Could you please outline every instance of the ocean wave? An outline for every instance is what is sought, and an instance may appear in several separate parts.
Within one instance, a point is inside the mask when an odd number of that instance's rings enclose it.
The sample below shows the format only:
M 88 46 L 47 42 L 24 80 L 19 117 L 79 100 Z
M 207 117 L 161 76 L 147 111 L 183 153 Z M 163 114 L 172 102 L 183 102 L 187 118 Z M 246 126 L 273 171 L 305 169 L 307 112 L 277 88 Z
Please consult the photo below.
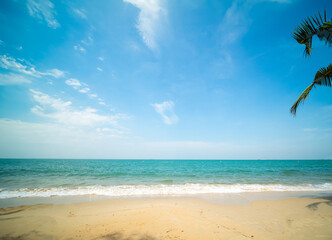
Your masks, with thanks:
M 207 194 L 236 193 L 251 192 L 279 192 L 302 191 L 332 191 L 332 183 L 325 183 L 321 184 L 311 184 L 293 185 L 271 184 L 189 184 L 167 185 L 162 184 L 156 185 L 128 185 L 106 186 L 96 186 L 74 187 L 41 188 L 25 188 L 13 190 L 8 190 L 0 189 L 0 199 L 30 197 L 42 197 L 65 196 L 95 195 L 116 197 L 133 196 L 138 196 L 159 195 L 163 196 L 178 195 Z

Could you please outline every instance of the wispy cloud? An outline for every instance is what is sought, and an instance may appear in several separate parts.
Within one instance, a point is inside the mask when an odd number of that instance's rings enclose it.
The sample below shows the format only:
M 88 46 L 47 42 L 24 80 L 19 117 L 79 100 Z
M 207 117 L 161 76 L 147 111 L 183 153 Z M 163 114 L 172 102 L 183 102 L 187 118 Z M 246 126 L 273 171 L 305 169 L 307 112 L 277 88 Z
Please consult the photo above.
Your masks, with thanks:
M 47 75 L 52 76 L 56 78 L 64 77 L 65 76 L 65 72 L 62 71 L 58 69 L 50 69 L 52 70 L 48 70 L 46 73 L 42 73 L 42 75 Z
M 103 61 L 104 61 L 104 58 L 100 56 L 99 58 L 98 56 L 98 60 Z
M 156 40 L 157 36 L 157 32 L 161 27 L 160 20 L 161 22 L 161 16 L 166 14 L 166 10 L 163 8 L 160 0 L 123 0 L 123 1 L 131 4 L 140 9 L 139 15 L 138 17 L 137 28 L 145 44 L 152 50 L 156 50 L 158 47 Z
M 93 98 L 97 98 L 99 96 L 96 94 L 88 94 L 89 97 Z
M 87 47 L 88 47 L 94 43 L 94 40 L 91 33 L 88 33 L 86 37 L 82 40 L 81 40 L 75 45 L 73 47 L 75 51 L 78 51 L 82 53 L 86 53 L 87 51 Z
M 58 123 L 69 125 L 78 126 L 99 126 L 108 125 L 117 126 L 120 119 L 126 119 L 129 117 L 123 114 L 105 115 L 99 114 L 97 110 L 92 108 L 87 107 L 83 110 L 77 110 L 72 107 L 72 103 L 69 101 L 64 101 L 59 98 L 54 98 L 44 93 L 30 89 L 30 91 L 35 102 L 39 103 L 31 109 L 31 112 L 39 116 L 51 119 Z
M 11 57 L 5 56 L 7 55 L 3 55 L 1 56 L 0 57 L 0 67 L 25 74 L 28 75 L 35 77 L 41 77 L 41 76 L 40 72 L 36 71 L 34 66 L 30 65 L 25 65 L 24 66 L 23 61 L 17 60 Z
M 234 0 L 231 5 L 227 10 L 220 25 L 220 29 L 222 36 L 222 41 L 223 45 L 227 45 L 233 43 L 237 41 L 243 37 L 248 30 L 252 22 L 251 18 L 249 16 L 249 12 L 256 4 L 264 2 L 288 3 L 292 0 Z
M 76 15 L 84 19 L 87 19 L 86 12 L 84 9 L 78 9 L 74 8 L 73 11 Z
M 232 75 L 234 71 L 234 66 L 233 59 L 231 55 L 228 51 L 225 50 L 221 55 L 220 53 L 220 58 L 217 60 L 211 63 L 211 65 L 216 73 L 216 77 L 217 77 L 220 79 L 226 79 Z
M 319 129 L 317 128 L 304 128 L 303 131 L 307 132 L 311 132 L 316 131 Z
M 58 69 L 52 69 L 45 72 L 37 71 L 35 68 L 35 66 L 21 59 L 16 59 L 5 55 L 1 55 L 0 58 L 0 67 L 6 69 L 24 74 L 35 77 L 39 78 L 43 76 L 51 76 L 56 78 L 63 77 L 66 73 Z
M 326 132 L 324 133 L 328 132 L 331 132 L 332 130 L 332 128 L 304 128 L 303 131 L 306 132 L 314 132 L 318 133 L 319 131 L 319 133 Z
M 28 83 L 31 83 L 31 81 L 23 76 L 18 74 L 10 73 L 6 74 L 0 74 L 0 85 L 16 85 Z
M 81 40 L 81 43 L 87 46 L 92 45 L 94 41 L 94 40 L 90 32 L 85 39 Z
M 79 80 L 72 78 L 68 79 L 64 82 L 68 85 L 71 86 L 76 90 L 78 90 L 82 85 Z
M 97 158 L 115 158 L 121 156 L 121 152 L 128 152 L 127 136 L 130 132 L 129 129 L 110 126 L 90 127 L 83 126 L 75 127 L 71 125 L 56 123 L 50 123 L 40 122 L 36 123 L 9 119 L 0 119 L 0 135 L 5 137 L 0 139 L 0 157 L 25 157 L 38 158 L 42 157 L 49 158 Z M 121 148 L 121 142 L 125 143 Z
M 74 45 L 74 50 L 82 52 L 82 53 L 86 53 L 86 49 L 83 47 L 79 45 Z
M 161 116 L 164 123 L 169 125 L 174 124 L 178 122 L 178 118 L 174 111 L 174 105 L 173 101 L 165 101 L 161 103 L 155 103 L 150 105 L 155 109 L 155 111 Z
M 97 66 L 97 70 L 102 72 L 104 70 L 102 68 L 98 67 Z
M 58 22 L 55 17 L 56 13 L 55 9 L 54 11 L 54 6 L 52 2 L 48 0 L 28 0 L 27 2 L 27 6 L 30 15 L 36 18 L 44 20 L 47 22 L 48 26 L 55 29 L 61 25 Z
M 86 87 L 81 89 L 80 88 L 79 92 L 84 93 L 88 93 L 90 90 L 90 88 Z
M 251 7 L 251 3 L 249 6 L 246 2 L 242 1 L 234 1 L 231 6 L 227 10 L 223 18 L 222 22 L 220 26 L 220 30 L 222 35 L 222 41 L 223 45 L 225 45 L 233 43 L 243 36 L 248 30 L 249 27 L 251 23 L 251 19 L 247 17 L 247 14 Z
M 81 93 L 86 93 L 90 92 L 90 89 L 86 83 L 81 83 L 78 79 L 70 78 L 65 81 L 66 84 L 72 87 L 76 90 Z
M 97 100 L 100 105 L 106 105 L 105 101 L 101 98 L 97 96 L 99 95 L 95 93 L 91 93 L 91 89 L 89 88 L 88 84 L 82 82 L 77 79 L 73 78 L 69 78 L 71 79 L 68 79 L 64 82 L 69 86 L 70 86 L 77 91 L 81 93 L 85 94 L 89 97 L 93 99 Z
M 210 65 L 215 69 L 217 77 L 221 79 L 225 79 L 228 78 L 235 73 L 238 67 L 236 63 L 236 59 L 233 55 L 231 48 L 238 44 L 245 35 L 250 29 L 250 27 L 252 20 L 250 17 L 250 12 L 257 4 L 265 2 L 287 3 L 291 1 L 285 0 L 234 0 L 230 6 L 226 11 L 219 26 L 220 39 L 221 45 L 221 51 L 222 53 L 219 59 Z

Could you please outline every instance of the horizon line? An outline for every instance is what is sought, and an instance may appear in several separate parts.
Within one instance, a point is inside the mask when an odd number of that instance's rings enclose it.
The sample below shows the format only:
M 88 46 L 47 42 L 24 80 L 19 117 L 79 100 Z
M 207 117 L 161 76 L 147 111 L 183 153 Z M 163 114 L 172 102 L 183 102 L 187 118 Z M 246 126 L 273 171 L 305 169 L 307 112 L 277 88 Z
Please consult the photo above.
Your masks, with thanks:
M 4 157 L 0 157 L 0 160 L 12 159 L 23 160 L 43 160 L 41 159 L 50 160 L 144 160 L 148 161 L 155 160 L 166 160 L 193 161 L 205 160 L 210 161 L 234 161 L 232 160 L 240 161 L 257 160 L 255 161 L 264 160 L 269 160 L 273 161 L 284 160 L 296 161 L 319 160 L 332 160 L 332 159 L 329 158 L 325 159 L 318 159 L 320 158 L 314 159 L 300 159 L 294 158 L 286 159 L 288 158 L 278 159 L 261 158 L 253 159 L 224 159 L 220 158 L 216 159 L 200 159 L 174 158 L 169 159 L 165 158 L 20 158 L 10 157 L 8 158 Z

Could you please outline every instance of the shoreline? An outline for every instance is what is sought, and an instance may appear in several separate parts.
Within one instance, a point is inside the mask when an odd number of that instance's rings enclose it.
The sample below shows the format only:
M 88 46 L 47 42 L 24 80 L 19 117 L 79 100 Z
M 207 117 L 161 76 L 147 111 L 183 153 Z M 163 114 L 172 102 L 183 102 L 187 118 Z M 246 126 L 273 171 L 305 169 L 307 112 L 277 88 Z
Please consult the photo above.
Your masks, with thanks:
M 316 198 L 332 196 L 332 191 L 294 191 L 280 192 L 266 191 L 264 192 L 253 192 L 231 193 L 221 193 L 199 194 L 189 194 L 167 195 L 148 195 L 126 196 L 115 196 L 115 197 L 103 195 L 88 195 L 66 196 L 37 197 L 8 198 L 4 199 L 0 199 L 0 208 L 13 207 L 17 207 L 23 205 L 48 204 L 68 204 L 88 202 L 94 202 L 108 200 L 134 200 L 157 199 L 186 199 L 201 200 L 212 203 L 223 205 L 247 205 L 254 201 L 261 200 L 280 200 L 296 198 Z
M 245 205 L 222 205 L 195 199 L 172 198 L 168 199 L 137 199 L 111 200 L 65 204 L 40 204 L 0 209 L 0 239 L 71 239 L 144 240 L 179 239 L 187 240 L 192 239 L 306 239 L 332 239 L 332 196 L 324 198 L 296 198 L 280 200 L 257 200 Z

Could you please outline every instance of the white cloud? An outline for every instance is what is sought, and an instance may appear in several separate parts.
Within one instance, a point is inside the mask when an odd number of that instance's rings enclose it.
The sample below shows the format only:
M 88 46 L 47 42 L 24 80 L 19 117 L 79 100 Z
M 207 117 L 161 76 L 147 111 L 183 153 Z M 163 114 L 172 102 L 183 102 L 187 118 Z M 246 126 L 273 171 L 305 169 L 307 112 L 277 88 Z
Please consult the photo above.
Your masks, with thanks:
M 307 132 L 311 132 L 319 130 L 316 128 L 304 128 L 303 131 Z
M 118 129 L 110 128 L 98 128 L 96 129 L 98 133 L 103 133 L 101 134 L 108 133 L 122 134 L 126 133 L 125 132 Z
M 252 20 L 249 13 L 257 4 L 264 2 L 273 2 L 284 3 L 289 2 L 286 0 L 234 0 L 226 11 L 219 26 L 220 39 L 221 47 L 221 55 L 219 59 L 211 63 L 216 76 L 220 79 L 227 79 L 235 73 L 237 72 L 240 65 L 236 63 L 236 59 L 233 55 L 232 47 L 239 42 L 248 31 L 249 31 Z
M 108 115 L 104 115 L 98 114 L 98 110 L 88 107 L 83 110 L 77 110 L 73 109 L 71 101 L 64 101 L 59 98 L 54 98 L 44 93 L 30 89 L 33 99 L 39 104 L 31 108 L 31 112 L 39 116 L 51 119 L 58 123 L 67 125 L 78 126 L 103 126 L 107 125 L 116 126 L 118 125 L 118 120 L 129 118 L 123 114 Z
M 96 94 L 88 94 L 89 97 L 93 98 L 97 98 L 99 96 Z
M 166 14 L 166 10 L 163 8 L 160 0 L 122 0 L 131 4 L 140 9 L 138 19 L 137 28 L 145 44 L 152 50 L 156 50 L 158 47 L 156 41 L 157 36 L 157 32 L 161 27 L 161 16 Z
M 86 88 L 88 87 L 81 89 L 80 88 L 79 92 L 84 93 L 86 93 L 90 91 L 90 88 Z
M 257 4 L 263 2 L 289 3 L 292 0 L 233 0 L 231 7 L 228 8 L 223 18 L 220 28 L 222 36 L 222 44 L 227 45 L 233 43 L 237 41 L 242 37 L 243 37 L 248 30 L 252 21 L 248 15 L 249 11 Z
M 79 89 L 82 85 L 79 80 L 72 78 L 68 79 L 64 82 L 68 85 L 71 86 L 75 89 L 77 89 L 75 90 Z
M 304 128 L 303 131 L 306 132 L 310 132 L 323 133 L 321 132 L 327 133 L 332 131 L 332 128 Z
M 104 58 L 100 56 L 99 58 L 98 56 L 98 60 L 103 61 L 104 61 Z
M 56 12 L 54 9 L 54 6 L 52 2 L 48 0 L 27 0 L 27 5 L 29 12 L 30 15 L 39 19 L 43 19 L 47 22 L 48 26 L 55 29 L 56 28 L 60 26 L 60 25 L 55 18 Z
M 86 53 L 86 49 L 79 45 L 75 45 L 74 48 L 74 50 L 79 51 L 83 53 Z
M 92 45 L 94 41 L 91 35 L 92 34 L 88 34 L 88 35 L 85 39 L 80 41 L 80 43 L 79 43 L 73 47 L 75 51 L 78 51 L 82 53 L 86 53 L 87 52 L 86 48 L 84 48 L 91 45 Z M 82 45 L 86 46 L 84 47 Z
M 169 125 L 174 124 L 178 122 L 178 118 L 176 114 L 174 112 L 174 105 L 173 101 L 165 101 L 161 103 L 159 103 L 151 104 L 157 113 L 160 114 L 164 122 L 165 123 Z
M 137 42 L 133 41 L 127 41 L 126 46 L 127 44 L 127 49 L 131 49 L 132 50 L 138 52 L 142 49 L 141 48 Z
M 7 74 L 1 74 L 0 72 L 0 85 L 16 85 L 28 83 L 31 83 L 31 81 L 23 76 L 18 74 L 11 73 Z
M 22 65 L 23 61 L 17 60 L 11 57 L 7 57 L 6 55 L 2 55 L 1 57 L 0 55 L 0 67 L 10 70 L 18 72 L 35 77 L 41 77 L 41 73 L 35 70 L 35 67 L 31 65 L 29 66 L 23 64 Z
M 88 46 L 92 44 L 93 44 L 94 41 L 91 35 L 92 34 L 88 34 L 88 36 L 83 40 L 81 40 L 81 43 Z
M 85 94 L 87 94 L 90 98 L 98 100 L 98 103 L 101 105 L 106 105 L 106 104 L 102 98 L 98 98 L 98 95 L 94 93 L 90 93 L 91 89 L 88 86 L 88 84 L 80 82 L 78 79 L 70 78 L 65 81 L 66 84 L 72 87 L 79 92 Z
M 78 9 L 73 9 L 73 12 L 78 16 L 84 19 L 87 19 L 86 12 L 85 10 L 81 9 L 82 10 Z
M 286 140 L 286 144 L 277 144 L 267 141 L 258 143 L 254 141 L 237 143 L 225 142 L 172 141 L 167 142 L 161 141 L 145 142 L 140 139 L 124 135 L 129 132 L 125 129 L 116 128 L 109 126 L 102 126 L 92 127 L 88 130 L 85 128 L 77 128 L 67 125 L 56 123 L 34 123 L 8 119 L 0 119 L 0 136 L 5 136 L 0 139 L 0 157 L 6 158 L 10 157 L 15 158 L 98 158 L 136 159 L 138 158 L 145 159 L 243 159 L 322 159 L 331 158 L 331 148 L 329 139 L 324 138 L 317 145 L 313 145 L 312 138 L 305 141 L 293 142 Z
M 65 81 L 66 84 L 72 87 L 76 90 L 81 93 L 85 93 L 84 94 L 89 92 L 90 90 L 90 89 L 86 83 L 81 83 L 78 79 L 70 78 Z
M 56 99 L 51 97 L 48 95 L 41 92 L 30 89 L 30 93 L 31 92 L 34 99 L 37 102 L 43 106 L 49 106 L 53 109 L 60 111 L 63 111 L 67 109 L 72 103 L 69 101 L 65 102 L 60 99 Z M 39 110 L 43 109 L 39 106 L 37 106 L 37 111 L 39 108 Z
M 55 69 L 49 70 L 45 72 L 41 72 L 36 70 L 34 65 L 30 64 L 24 60 L 22 59 L 16 59 L 5 55 L 1 55 L 0 58 L 0 67 L 13 71 L 25 74 L 31 76 L 39 78 L 43 76 L 51 76 L 57 78 L 62 77 L 66 74 L 64 72 L 58 69 Z
M 99 71 L 103 71 L 103 69 L 99 67 L 97 67 L 98 72 Z
M 52 76 L 56 78 L 63 77 L 65 76 L 65 72 L 62 71 L 58 69 L 52 69 L 48 71 L 47 70 L 47 75 L 48 75 Z
M 234 1 L 231 6 L 226 12 L 226 13 L 223 18 L 220 28 L 222 36 L 222 43 L 225 45 L 232 43 L 236 41 L 244 35 L 248 30 L 249 26 L 251 23 L 251 19 L 247 17 L 247 14 L 250 8 L 250 6 L 246 4 L 242 4 L 241 5 L 239 1 Z
M 0 139 L 0 157 L 25 157 L 37 158 L 41 157 L 76 158 L 85 158 L 89 157 L 100 158 L 105 157 L 105 151 L 114 154 L 108 155 L 115 157 L 124 150 L 124 147 L 120 147 L 122 141 L 126 146 L 126 137 L 128 130 L 120 128 L 115 128 L 111 126 L 106 127 L 76 128 L 70 125 L 66 125 L 57 123 L 35 123 L 9 119 L 0 119 L 0 136 L 5 136 Z
M 18 48 L 16 49 L 20 51 L 24 49 L 23 48 L 22 46 L 18 46 L 20 47 L 16 47 Z

